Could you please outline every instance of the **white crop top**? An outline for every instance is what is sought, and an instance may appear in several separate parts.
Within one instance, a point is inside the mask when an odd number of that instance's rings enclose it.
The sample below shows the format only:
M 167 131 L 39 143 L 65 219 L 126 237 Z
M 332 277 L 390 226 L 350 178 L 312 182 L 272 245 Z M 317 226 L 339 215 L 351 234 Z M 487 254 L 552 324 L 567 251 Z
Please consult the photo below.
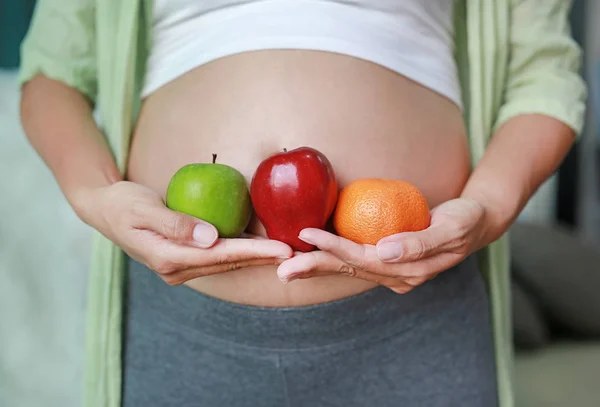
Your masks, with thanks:
M 326 51 L 351 56 L 372 62 L 397 72 L 447 97 L 458 105 L 462 106 L 457 70 L 454 58 L 453 0 L 154 0 L 153 21 L 153 46 L 148 60 L 143 97 L 147 96 L 162 86 L 196 67 L 222 57 L 248 51 L 270 49 L 300 49 Z

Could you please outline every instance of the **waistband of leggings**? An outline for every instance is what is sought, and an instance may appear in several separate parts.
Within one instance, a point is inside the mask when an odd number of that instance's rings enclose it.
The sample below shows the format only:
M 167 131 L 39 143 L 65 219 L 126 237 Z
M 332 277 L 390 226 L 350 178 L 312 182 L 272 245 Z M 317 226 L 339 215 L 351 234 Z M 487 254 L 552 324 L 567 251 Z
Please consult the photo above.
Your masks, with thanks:
M 476 261 L 473 256 L 428 282 L 406 294 L 397 294 L 382 286 L 344 299 L 313 305 L 294 307 L 266 307 L 246 305 L 221 300 L 196 291 L 186 286 L 172 287 L 163 282 L 155 273 L 133 259 L 129 260 L 129 291 L 133 301 L 140 301 L 144 310 L 196 331 L 202 335 L 243 345 L 276 349 L 295 349 L 317 347 L 357 340 L 366 336 L 389 336 L 409 329 L 441 312 L 450 302 L 462 298 L 472 283 L 481 283 Z

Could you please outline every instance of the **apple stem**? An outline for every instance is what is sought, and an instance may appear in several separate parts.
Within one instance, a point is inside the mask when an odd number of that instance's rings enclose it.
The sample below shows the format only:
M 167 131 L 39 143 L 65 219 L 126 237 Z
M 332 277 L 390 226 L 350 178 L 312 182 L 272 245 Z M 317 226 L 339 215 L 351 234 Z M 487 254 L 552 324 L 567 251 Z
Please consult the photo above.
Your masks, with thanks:
M 217 156 L 218 155 L 213 153 L 212 156 L 212 163 L 215 164 L 216 162 Z
M 283 152 L 286 153 L 287 153 L 287 148 L 283 148 Z

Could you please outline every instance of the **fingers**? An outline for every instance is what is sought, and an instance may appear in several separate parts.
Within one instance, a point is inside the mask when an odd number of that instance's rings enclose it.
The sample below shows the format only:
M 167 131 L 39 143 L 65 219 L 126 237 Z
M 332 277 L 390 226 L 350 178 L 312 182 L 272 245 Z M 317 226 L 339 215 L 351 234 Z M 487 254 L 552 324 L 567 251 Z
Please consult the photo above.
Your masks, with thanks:
M 293 256 L 293 250 L 286 244 L 280 241 L 264 239 L 219 239 L 216 245 L 206 252 L 211 262 L 222 263 L 241 261 L 252 259 L 279 258 L 287 259 Z
M 377 245 L 377 254 L 381 261 L 395 263 L 414 262 L 428 258 L 444 252 L 460 253 L 466 255 L 479 245 L 482 224 L 485 208 L 475 200 L 460 198 L 443 203 L 431 211 L 432 218 L 430 227 L 422 231 L 403 233 L 383 238 Z
M 343 275 L 361 279 L 381 285 L 387 286 L 397 292 L 402 293 L 408 292 L 412 287 L 401 280 L 386 276 L 376 274 L 356 268 L 348 264 L 331 254 L 323 251 L 314 251 L 307 253 L 303 253 L 281 263 L 277 271 L 278 276 L 282 282 L 286 283 L 296 279 L 302 279 L 330 275 Z
M 357 269 L 329 253 L 320 251 L 306 253 L 301 253 L 288 260 L 282 262 L 277 271 L 278 276 L 282 282 L 286 283 L 298 279 L 302 279 L 332 275 L 346 275 L 385 286 L 397 293 L 404 294 L 432 279 L 441 272 L 451 268 L 462 260 L 456 255 L 449 253 L 445 253 L 414 263 L 394 266 L 394 271 L 388 271 L 385 275 L 369 271 L 365 269 Z
M 300 239 L 319 248 L 319 249 L 330 253 L 349 264 L 358 269 L 364 269 L 366 265 L 377 259 L 374 247 L 355 243 L 349 240 L 319 229 L 308 228 L 301 231 L 299 235 Z
M 300 234 L 300 238 L 316 246 L 323 251 L 329 252 L 355 270 L 359 270 L 366 271 L 373 275 L 377 275 L 382 278 L 387 277 L 395 278 L 404 276 L 415 277 L 419 277 L 427 272 L 427 264 L 422 263 L 426 258 L 421 261 L 399 264 L 385 264 L 378 258 L 375 246 L 357 244 L 349 240 L 318 229 L 304 229 Z M 433 252 L 429 252 L 433 256 Z
M 144 262 L 147 266 L 159 274 L 164 281 L 172 285 L 177 285 L 194 278 L 218 273 L 231 271 L 251 266 L 270 265 L 275 265 L 292 256 L 292 249 L 285 244 L 277 241 L 269 240 L 235 239 L 220 239 L 212 248 L 203 249 L 180 245 L 158 235 L 146 239 Z M 148 233 L 152 232 L 142 231 Z
M 175 273 L 165 275 L 162 279 L 170 285 L 179 285 L 193 279 L 204 276 L 233 271 L 247 267 L 273 265 L 279 264 L 282 260 L 275 258 L 268 258 L 266 259 L 258 259 L 235 262 L 212 266 L 208 266 L 196 268 L 185 269 Z
M 147 257 L 153 259 L 152 268 L 162 274 L 170 274 L 178 270 L 203 267 L 227 266 L 231 263 L 237 263 L 260 259 L 284 259 L 292 256 L 292 249 L 282 242 L 271 240 L 237 239 L 219 239 L 215 245 L 207 250 L 180 245 L 165 239 L 153 247 Z
M 205 248 L 211 247 L 217 241 L 218 235 L 217 229 L 209 223 L 191 216 L 160 206 L 147 206 L 141 216 L 142 224 L 141 226 L 149 229 L 161 235 L 174 242 Z
M 294 257 L 282 263 L 278 268 L 277 273 L 280 280 L 285 283 L 289 282 L 296 278 L 303 278 L 321 275 L 333 275 L 337 273 L 334 270 L 341 268 L 340 260 L 325 252 L 314 251 L 312 252 L 296 254 Z
M 445 250 L 448 243 L 453 241 L 454 234 L 452 229 L 442 224 L 440 224 L 421 231 L 401 233 L 387 237 L 379 241 L 376 246 L 377 252 L 377 256 L 381 261 L 390 263 L 401 262 L 413 262 L 425 259 L 433 256 Z

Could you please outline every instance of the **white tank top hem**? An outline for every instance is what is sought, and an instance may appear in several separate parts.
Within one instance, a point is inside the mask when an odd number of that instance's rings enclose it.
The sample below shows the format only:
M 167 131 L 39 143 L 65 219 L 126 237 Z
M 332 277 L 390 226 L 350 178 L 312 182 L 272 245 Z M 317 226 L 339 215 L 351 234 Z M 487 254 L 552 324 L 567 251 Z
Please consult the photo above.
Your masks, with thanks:
M 393 12 L 324 0 L 278 0 L 256 1 L 200 12 L 198 4 L 203 2 L 188 0 L 161 0 L 169 3 L 170 11 L 156 9 L 153 28 L 153 47 L 148 63 L 142 97 L 146 97 L 162 86 L 199 66 L 224 57 L 246 52 L 273 49 L 291 49 L 320 51 L 346 55 L 371 62 L 396 72 L 446 97 L 462 108 L 460 89 L 454 55 L 452 24 L 452 10 L 436 10 L 437 18 L 443 17 L 444 21 L 432 21 L 431 11 L 421 5 L 409 9 L 407 3 L 418 3 L 413 0 L 394 3 L 394 8 L 403 8 Z M 452 0 L 438 0 L 430 2 L 438 6 L 442 2 L 454 3 Z M 173 11 L 174 3 L 179 4 L 179 8 Z M 405 3 L 402 7 L 395 3 Z

